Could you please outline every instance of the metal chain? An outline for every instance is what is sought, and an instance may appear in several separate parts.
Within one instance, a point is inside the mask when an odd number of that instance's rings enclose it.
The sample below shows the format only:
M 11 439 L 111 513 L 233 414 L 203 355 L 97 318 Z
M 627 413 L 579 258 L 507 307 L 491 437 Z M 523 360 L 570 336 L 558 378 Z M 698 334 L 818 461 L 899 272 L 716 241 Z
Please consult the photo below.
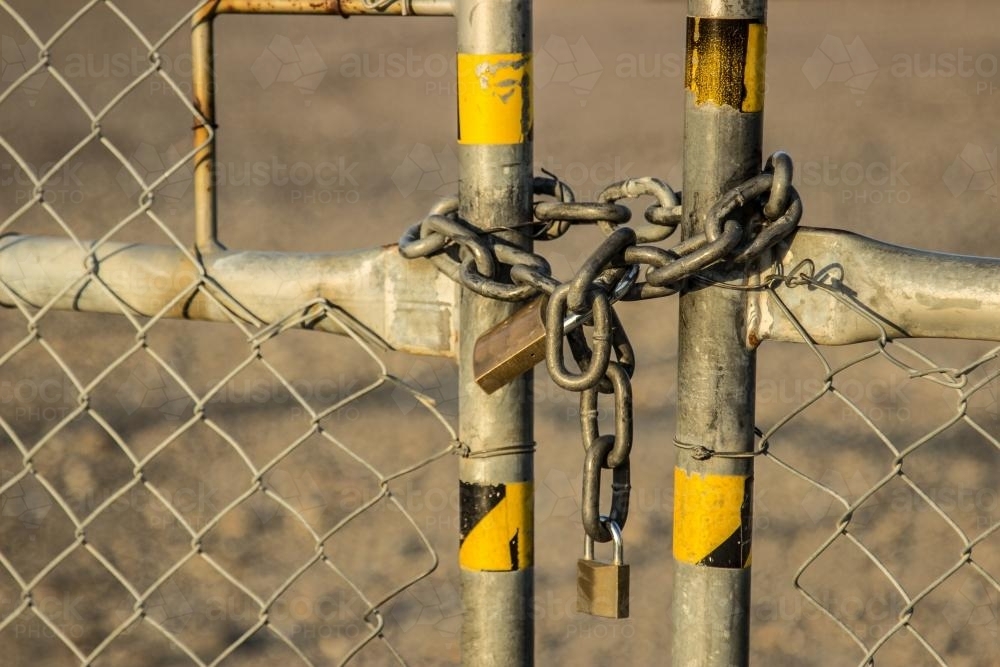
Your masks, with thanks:
M 792 183 L 792 160 L 786 153 L 776 152 L 767 159 L 762 172 L 723 194 L 706 216 L 704 231 L 665 249 L 651 244 L 670 238 L 682 220 L 681 195 L 659 179 L 648 177 L 625 180 L 605 187 L 594 202 L 577 202 L 571 188 L 550 172 L 533 180 L 534 193 L 557 200 L 534 202 L 533 220 L 507 227 L 479 231 L 458 217 L 458 198 L 447 199 L 435 206 L 426 218 L 409 228 L 399 242 L 400 253 L 407 258 L 425 257 L 465 288 L 486 297 L 514 302 L 545 295 L 546 365 L 553 382 L 563 389 L 580 393 L 580 421 L 585 454 L 582 519 L 586 533 L 598 543 L 613 539 L 599 506 L 602 469 L 613 470 L 611 521 L 622 529 L 627 521 L 630 489 L 630 454 L 633 437 L 632 377 L 636 364 L 634 350 L 612 304 L 616 302 L 652 299 L 677 294 L 687 279 L 696 278 L 728 285 L 705 275 L 710 268 L 736 268 L 753 260 L 795 230 L 802 216 L 802 202 Z M 518 231 L 538 241 L 557 239 L 580 224 L 596 224 L 608 235 L 570 280 L 562 282 L 552 276 L 550 265 L 541 254 L 528 252 L 495 235 L 500 231 Z M 601 393 L 614 397 L 614 434 L 600 434 L 598 400 Z M 644 211 L 644 223 L 630 227 L 631 210 L 618 202 L 652 196 L 656 201 Z M 563 341 L 567 342 L 580 372 L 567 369 Z M 593 330 L 589 343 L 580 323 Z

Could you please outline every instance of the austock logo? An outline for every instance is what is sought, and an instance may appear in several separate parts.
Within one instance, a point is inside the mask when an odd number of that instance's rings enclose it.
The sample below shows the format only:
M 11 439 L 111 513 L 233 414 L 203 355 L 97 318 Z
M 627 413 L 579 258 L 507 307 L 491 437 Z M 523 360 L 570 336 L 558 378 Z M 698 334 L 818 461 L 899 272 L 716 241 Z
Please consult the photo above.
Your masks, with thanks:
M 391 178 L 397 189 L 403 197 L 408 197 L 418 192 L 442 196 L 450 195 L 456 193 L 459 176 L 459 166 L 457 157 L 451 144 L 445 145 L 439 152 L 425 144 L 419 143 L 414 145 L 393 172 Z
M 988 530 L 995 522 L 994 518 L 1000 505 L 1000 494 L 990 487 L 958 486 L 947 484 L 921 484 L 919 493 L 905 482 L 894 479 L 883 484 L 876 473 L 871 473 L 872 483 L 860 470 L 846 471 L 827 469 L 816 481 L 820 486 L 812 485 L 800 502 L 800 507 L 815 524 L 825 523 L 832 528 L 835 522 L 847 514 L 848 509 L 839 498 L 844 499 L 853 506 L 862 498 L 867 497 L 853 512 L 850 519 L 851 525 L 868 526 L 879 517 L 892 515 L 894 520 L 905 522 L 917 521 L 920 515 L 941 512 L 951 516 L 959 515 L 968 520 L 974 520 L 978 530 Z
M 995 581 L 988 584 L 984 576 L 974 574 L 968 576 L 962 583 L 958 594 L 951 597 L 944 609 L 943 613 L 950 627 L 956 632 L 968 628 L 978 632 L 985 631 L 991 636 L 994 642 L 1000 642 L 1000 594 Z
M 359 162 L 340 156 L 318 162 L 297 161 L 289 164 L 273 156 L 268 160 L 233 162 L 216 161 L 213 166 L 213 181 L 217 187 L 283 189 L 291 203 L 308 204 L 354 204 L 360 202 Z M 189 160 L 173 145 L 163 151 L 143 141 L 131 156 L 131 164 L 142 183 L 136 181 L 136 176 L 125 165 L 119 170 L 116 179 L 123 192 L 130 197 L 135 197 L 140 191 L 162 179 L 152 190 L 156 199 L 164 198 L 170 206 L 176 208 L 188 194 L 193 184 L 194 171 Z
M 14 162 L 0 163 L 0 187 L 9 188 L 15 193 L 15 203 L 21 204 L 36 200 L 37 196 L 34 179 L 38 179 L 41 184 L 38 188 L 44 191 L 44 202 L 59 204 L 82 204 L 85 199 L 84 183 L 81 179 L 80 171 L 88 172 L 83 161 L 76 161 L 61 166 L 53 172 L 54 163 L 50 162 L 37 167 L 33 165 Z
M 447 417 L 458 416 L 461 396 L 458 380 L 458 372 L 456 364 L 418 360 L 410 364 L 400 376 L 392 394 L 392 398 L 403 415 L 407 415 L 424 405 Z M 534 382 L 531 391 L 531 401 L 535 406 L 547 405 L 556 407 L 567 421 L 574 423 L 579 419 L 579 400 L 577 394 L 564 391 L 550 382 Z M 571 268 L 576 266 L 568 260 L 552 262 L 554 267 L 562 263 Z M 535 372 L 545 373 L 544 364 Z
M 282 35 L 276 35 L 255 61 L 251 70 L 261 88 L 267 90 L 276 84 L 291 84 L 304 96 L 312 95 L 317 91 L 328 71 L 327 65 L 309 36 L 303 38 L 298 44 L 294 44 L 290 38 Z M 306 105 L 311 102 L 307 98 Z
M 289 633 L 295 642 L 305 639 L 322 640 L 344 640 L 348 642 L 344 649 L 356 644 L 372 631 L 371 617 L 368 606 L 359 596 L 346 590 L 336 592 L 313 595 L 286 593 L 269 602 L 266 609 L 243 594 L 212 596 L 201 602 L 197 615 L 200 621 L 210 624 L 222 622 L 228 625 L 246 627 L 255 623 L 265 611 L 269 622 Z
M 458 416 L 458 391 L 457 372 L 451 363 L 445 366 L 417 360 L 407 371 L 393 390 L 392 398 L 403 415 L 407 415 L 429 400 L 435 409 L 442 414 L 450 416 Z
M 148 143 L 142 141 L 131 156 L 132 167 L 142 180 L 141 184 L 137 182 L 132 172 L 124 165 L 118 172 L 116 180 L 124 193 L 129 197 L 133 197 L 146 187 L 166 176 L 165 180 L 154 189 L 155 196 L 165 198 L 169 205 L 174 207 L 182 201 L 190 189 L 193 181 L 193 171 L 189 161 L 185 160 L 177 148 L 172 146 L 163 151 Z
M 271 492 L 281 497 L 285 504 L 290 505 L 295 512 L 305 513 L 321 509 L 328 505 L 320 486 L 310 472 L 297 471 L 298 474 L 282 469 L 277 469 L 267 475 L 266 484 Z M 251 507 L 263 526 L 277 516 L 286 514 L 290 511 L 283 505 L 278 503 L 271 498 L 266 498 L 261 492 L 252 496 L 249 501 Z
M 978 369 L 975 375 L 970 374 L 969 383 L 972 388 L 969 392 L 969 405 L 983 410 L 991 421 L 1000 421 L 1000 353 L 996 353 L 991 361 L 988 361 Z
M 595 88 L 603 72 L 603 65 L 585 38 L 581 35 L 572 45 L 564 36 L 550 35 L 546 40 L 541 49 L 537 50 L 534 57 L 534 71 L 537 87 L 541 89 L 553 84 L 566 84 L 580 96 L 580 106 L 586 106 L 586 98 Z
M 48 640 L 58 639 L 60 633 L 78 642 L 87 635 L 87 615 L 84 608 L 86 600 L 81 596 L 67 593 L 53 594 L 39 594 L 36 590 L 32 596 L 33 614 L 22 614 L 17 616 L 6 630 L 7 636 L 23 640 L 41 639 Z M 0 599 L 0 603 L 8 610 L 11 601 Z
M 143 616 L 151 620 L 171 633 L 176 635 L 186 629 L 198 615 L 195 608 L 189 600 L 176 580 L 168 579 L 154 590 L 145 600 L 142 606 Z M 138 605 L 137 601 L 127 598 L 117 607 L 116 614 L 118 622 L 123 622 L 135 612 Z M 125 630 L 125 634 L 135 631 L 140 627 L 140 623 L 134 623 Z
M 582 472 L 572 478 L 563 470 L 553 468 L 547 471 L 544 477 L 535 483 L 535 519 L 537 524 L 550 518 L 559 519 L 566 519 L 577 516 L 580 511 L 580 500 L 582 484 Z
M 2 516 L 16 519 L 26 528 L 30 530 L 37 530 L 51 510 L 53 502 L 48 493 L 41 484 L 32 479 L 28 482 L 28 475 L 10 484 L 17 474 L 2 470 L 0 474 L 0 485 L 7 488 L 0 497 L 0 512 Z
M 19 423 L 57 423 L 67 418 L 78 408 L 80 391 L 67 376 L 41 379 L 30 379 L 26 377 L 12 380 L 0 380 L 0 407 L 7 418 Z M 51 284 L 45 282 L 45 274 L 35 265 L 24 266 L 15 260 L 14 267 L 21 270 L 21 274 L 7 283 L 13 287 L 23 286 L 31 288 L 40 284 Z
M 191 397 L 175 382 L 168 382 L 166 372 L 151 363 L 139 363 L 131 370 L 129 376 L 116 392 L 116 397 L 122 407 L 128 415 L 132 415 L 142 408 L 155 409 L 170 420 L 179 420 L 189 412 L 193 402 Z
M 389 614 L 403 632 L 415 631 L 422 633 L 433 631 L 446 643 L 457 642 L 461 627 L 463 610 L 460 589 L 450 581 L 433 583 L 425 579 L 408 588 L 393 599 Z
M 30 54 L 37 53 L 38 48 L 29 40 L 20 45 L 14 38 L 5 35 L 0 37 L 0 82 L 10 85 L 22 78 L 33 66 Z M 48 79 L 48 73 L 44 68 L 29 76 L 21 83 L 20 88 L 27 97 L 29 105 L 33 107 L 36 103 L 36 97 Z
M 911 184 L 905 172 L 912 166 L 912 162 L 899 159 L 894 155 L 887 160 L 851 160 L 842 162 L 825 155 L 821 160 L 805 161 L 798 165 L 794 182 L 813 187 L 825 187 L 839 192 L 841 201 L 858 204 L 908 204 L 911 200 Z
M 986 193 L 995 204 L 997 200 L 998 168 L 997 170 L 998 150 L 995 146 L 991 149 L 978 145 L 968 143 L 944 172 L 942 181 L 954 197 L 958 197 L 968 193 Z
M 835 496 L 843 497 L 852 503 L 870 491 L 872 486 L 858 470 L 846 476 L 839 470 L 827 469 L 817 481 L 823 488 L 812 486 L 802 499 L 800 505 L 815 525 L 829 519 L 838 519 L 846 513 L 846 508 Z M 879 501 L 873 497 L 868 499 L 853 514 L 851 522 L 857 525 L 867 525 L 874 515 L 874 511 Z
M 208 394 L 192 396 L 167 368 L 147 359 L 139 359 L 129 370 L 128 375 L 116 389 L 115 397 L 128 416 L 133 416 L 140 410 L 157 410 L 168 420 L 190 419 L 197 400 L 209 410 L 215 406 L 226 405 L 249 410 L 257 406 L 268 404 L 286 408 L 285 415 L 292 419 L 305 418 L 312 419 L 311 410 L 341 402 L 358 392 L 363 386 L 360 376 L 349 373 L 324 377 L 318 380 L 286 380 L 280 376 L 237 376 Z M 293 277 L 277 285 L 277 291 L 286 295 L 298 293 L 302 288 Z M 335 412 L 339 418 L 351 421 L 358 419 L 358 408 L 349 405 Z M 261 294 L 275 294 L 275 288 L 270 288 Z M 278 283 L 279 275 L 272 283 Z
M 836 36 L 827 35 L 803 65 L 802 70 L 814 91 L 827 83 L 844 84 L 857 98 L 855 103 L 858 107 L 862 104 L 862 97 L 876 78 L 880 68 L 859 36 L 849 43 Z
M 456 648 L 464 613 L 460 589 L 452 582 L 433 583 L 425 578 L 393 599 L 389 615 L 403 632 L 436 633 L 443 649 Z M 574 589 L 554 590 L 537 591 L 527 615 L 537 622 L 564 624 L 565 638 L 632 639 L 636 633 L 631 621 L 618 621 L 588 616 L 577 612 L 577 597 Z M 650 587 L 641 586 L 639 582 L 633 582 L 629 602 L 634 610 L 647 596 L 646 592 Z M 499 605 L 483 610 L 499 622 L 508 611 Z

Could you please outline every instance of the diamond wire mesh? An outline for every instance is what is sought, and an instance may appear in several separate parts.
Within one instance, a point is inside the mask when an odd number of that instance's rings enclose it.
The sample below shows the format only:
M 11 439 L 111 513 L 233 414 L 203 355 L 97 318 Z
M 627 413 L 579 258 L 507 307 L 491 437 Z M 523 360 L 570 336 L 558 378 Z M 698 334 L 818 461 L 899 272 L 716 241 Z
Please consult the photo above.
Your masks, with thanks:
M 426 533 L 389 486 L 455 451 L 456 432 L 431 398 L 394 376 L 378 353 L 335 306 L 321 299 L 305 304 L 279 321 L 265 325 L 224 292 L 155 207 L 156 195 L 188 170 L 197 148 L 146 175 L 101 125 L 112 111 L 145 82 L 156 77 L 193 118 L 199 117 L 179 81 L 164 69 L 159 49 L 185 29 L 202 2 L 192 2 L 158 39 L 149 37 L 117 2 L 97 0 L 84 3 L 47 38 L 42 38 L 11 2 L 0 0 L 4 34 L 18 27 L 41 54 L 34 65 L 6 53 L 0 107 L 40 76 L 56 82 L 88 120 L 89 132 L 41 172 L 17 151 L 15 139 L 0 132 L 0 145 L 30 184 L 30 197 L 0 217 L 0 233 L 11 233 L 40 210 L 89 257 L 77 277 L 46 303 L 27 303 L 15 285 L 0 285 L 7 310 L 2 328 L 9 339 L 19 319 L 21 332 L 0 357 L 0 372 L 16 387 L 19 375 L 39 385 L 44 365 L 68 398 L 49 427 L 26 428 L 8 408 L 0 414 L 0 456 L 15 472 L 5 473 L 0 488 L 5 518 L 16 517 L 21 525 L 0 534 L 0 564 L 3 570 L 0 640 L 9 659 L 57 664 L 132 664 L 137 653 L 149 664 L 218 664 L 238 656 L 248 665 L 256 654 L 270 658 L 265 664 L 342 664 L 381 648 L 373 664 L 404 660 L 384 631 L 386 604 L 435 569 L 439 559 Z M 149 226 L 183 254 L 197 276 L 160 312 L 141 318 L 94 271 L 95 253 L 109 239 L 139 225 Z M 73 27 L 98 12 L 123 24 L 148 53 L 148 65 L 102 106 L 93 108 L 50 58 L 51 51 Z M 48 192 L 51 180 L 97 143 L 139 184 L 138 205 L 103 229 L 96 241 L 83 241 Z M 318 403 L 265 352 L 293 329 L 311 326 L 324 317 L 336 322 L 348 335 L 353 354 L 368 361 L 367 382 L 344 376 L 335 394 Z M 199 294 L 227 311 L 246 354 L 202 390 L 184 377 L 194 364 L 162 351 L 153 340 L 162 329 L 194 348 L 193 336 L 163 319 L 170 308 Z M 382 430 L 341 434 L 342 416 L 389 389 L 396 400 L 397 414 L 378 412 L 380 419 L 396 424 L 402 394 L 437 427 L 430 451 L 378 454 L 364 440 L 382 436 Z M 265 377 L 262 404 L 269 399 L 297 416 L 297 435 L 268 451 L 246 444 L 253 434 L 237 426 L 249 413 L 225 420 L 225 403 L 233 382 L 250 369 Z M 77 340 L 71 349 L 60 344 L 76 323 L 61 319 L 52 307 L 65 293 L 98 288 L 120 303 L 125 335 L 114 336 L 100 327 L 122 327 L 101 319 L 92 339 Z M 159 462 L 174 456 L 168 470 L 193 475 L 194 494 L 204 485 L 227 486 L 226 502 L 185 502 L 193 488 L 178 488 L 153 473 Z M 320 511 L 308 499 L 340 481 L 323 475 L 353 466 L 350 490 L 336 513 Z M 148 430 L 157 437 L 141 446 L 133 442 L 147 425 L 136 423 L 151 391 L 170 420 Z M 67 437 L 83 452 L 116 459 L 119 476 L 91 474 L 99 462 L 73 463 L 74 451 L 64 448 Z M 117 393 L 136 403 L 111 417 L 101 395 L 122 373 L 130 374 Z M 213 620 L 187 598 L 216 602 L 217 623 L 208 639 L 192 632 L 191 618 Z M 90 344 L 114 353 L 90 380 L 80 372 Z M 119 506 L 159 515 L 156 534 L 143 536 L 150 524 L 129 525 Z M 332 640 L 316 628 L 319 622 L 353 628 Z M 230 457 L 211 481 L 196 474 L 224 455 Z M 401 552 L 408 567 L 379 562 L 387 550 Z M 389 547 L 376 538 L 347 535 L 356 525 L 376 530 Z M 74 466 L 85 487 L 84 491 L 66 486 Z M 87 589 L 91 589 L 59 603 L 60 589 Z M 84 432 L 109 446 L 103 449 L 77 437 Z M 287 465 L 307 451 L 294 478 Z M 205 450 L 212 439 L 217 449 L 190 452 L 192 438 Z M 287 358 L 309 348 L 298 339 Z M 359 550 L 348 568 L 341 563 L 352 548 Z M 13 645 L 27 640 L 31 646 L 15 653 Z M 110 523 L 116 541 L 103 540 Z M 113 610 L 99 600 L 121 600 Z M 187 469 L 175 460 L 193 456 Z M 251 507 L 257 522 L 242 517 Z M 334 591 L 322 599 L 312 590 Z M 35 366 L 17 359 L 30 354 Z M 334 456 L 341 464 L 323 465 Z
M 973 346 L 960 364 L 939 364 L 914 343 L 892 342 L 878 315 L 838 284 L 810 276 L 807 261 L 804 273 L 773 283 L 766 293 L 778 316 L 789 319 L 802 338 L 796 365 L 783 366 L 781 373 L 815 378 L 816 365 L 822 372 L 817 381 L 782 388 L 792 409 L 773 411 L 770 427 L 760 430 L 760 459 L 776 468 L 757 472 L 793 476 L 805 484 L 801 505 L 817 524 L 813 542 L 794 574 L 793 588 L 824 621 L 814 627 L 827 635 L 831 623 L 858 649 L 860 664 L 992 664 L 1000 655 L 1000 623 L 996 602 L 999 590 L 997 550 L 1000 534 L 995 473 L 1000 446 L 995 420 L 1000 372 L 1000 347 Z M 781 296 L 789 290 L 807 289 L 849 306 L 854 315 L 876 325 L 883 336 L 878 341 L 837 350 L 817 345 Z M 914 402 L 901 392 L 917 382 L 924 390 Z M 830 423 L 830 406 L 841 407 L 840 422 Z M 842 656 L 830 662 L 852 662 L 847 645 Z M 890 387 L 885 378 L 895 373 L 901 387 Z M 896 420 L 886 418 L 896 409 Z

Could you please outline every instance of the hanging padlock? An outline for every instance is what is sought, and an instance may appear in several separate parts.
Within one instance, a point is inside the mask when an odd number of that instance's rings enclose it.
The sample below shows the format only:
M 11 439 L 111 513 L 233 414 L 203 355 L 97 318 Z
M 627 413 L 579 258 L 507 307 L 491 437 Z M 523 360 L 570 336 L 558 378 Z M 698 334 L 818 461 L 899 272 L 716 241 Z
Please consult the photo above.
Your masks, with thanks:
M 595 616 L 618 619 L 629 618 L 629 566 L 624 563 L 624 545 L 621 531 L 616 523 L 602 516 L 601 521 L 606 524 L 612 535 L 614 547 L 613 559 L 611 563 L 594 560 L 594 541 L 588 534 L 585 538 L 584 558 L 578 560 L 577 601 L 577 611 Z
M 545 356 L 545 338 L 546 334 L 543 317 L 547 298 L 543 296 L 535 299 L 482 335 L 475 343 L 473 365 L 477 384 L 488 394 L 506 385 L 538 364 Z
M 543 295 L 531 301 L 525 306 L 480 336 L 475 345 L 473 356 L 473 366 L 477 384 L 487 393 L 493 393 L 526 372 L 545 359 L 546 341 L 546 330 L 544 318 L 548 297 Z M 607 301 L 613 304 L 622 298 L 635 283 L 639 274 L 639 266 L 630 266 L 615 285 Z M 568 333 L 578 327 L 592 315 L 588 312 L 581 313 L 570 312 L 564 320 L 563 330 Z

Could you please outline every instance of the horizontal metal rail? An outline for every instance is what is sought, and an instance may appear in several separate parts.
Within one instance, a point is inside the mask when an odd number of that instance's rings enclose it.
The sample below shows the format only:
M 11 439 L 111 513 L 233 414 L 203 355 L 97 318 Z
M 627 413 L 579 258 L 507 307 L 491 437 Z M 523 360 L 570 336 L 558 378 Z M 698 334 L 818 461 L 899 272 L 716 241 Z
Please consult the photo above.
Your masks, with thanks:
M 329 302 L 347 314 L 373 342 L 390 349 L 435 356 L 455 356 L 457 348 L 457 318 L 458 286 L 427 261 L 404 260 L 393 246 L 335 254 L 299 254 L 220 251 L 202 259 L 203 272 L 188 253 L 176 247 L 109 243 L 85 250 L 69 239 L 13 235 L 0 238 L 0 306 L 21 305 L 38 308 L 223 322 L 241 321 L 257 326 L 275 323 L 292 314 Z M 347 333 L 329 319 L 318 318 L 310 327 L 332 333 Z
M 781 270 L 787 276 L 808 272 L 813 282 L 822 283 L 826 288 L 778 286 L 776 292 L 814 342 L 824 345 L 844 345 L 885 338 L 946 338 L 1000 341 L 1000 260 L 917 250 L 888 244 L 845 231 L 803 228 L 779 252 Z M 780 313 L 767 291 L 760 291 L 751 301 L 749 340 L 754 344 L 764 340 L 802 342 L 802 335 L 792 320 Z M 761 269 L 761 281 L 774 273 L 774 265 Z M 859 316 L 857 306 L 867 309 L 868 316 Z
M 237 317 L 251 323 L 271 323 L 321 298 L 346 312 L 384 347 L 418 354 L 450 356 L 456 355 L 458 286 L 426 260 L 404 260 L 393 246 L 344 253 L 310 254 L 246 251 L 221 251 L 202 257 L 203 273 L 189 254 L 177 247 L 110 243 L 82 250 L 74 241 L 55 237 L 9 235 L 0 239 L 0 306 L 16 306 L 11 295 L 32 307 L 105 313 L 123 313 L 152 318 L 163 311 L 162 317 L 227 322 Z M 801 263 L 808 259 L 811 279 L 826 288 L 777 286 L 776 293 L 817 344 L 842 345 L 887 338 L 956 338 L 1000 341 L 1000 259 L 962 256 L 902 248 L 843 231 L 803 228 L 779 252 L 778 263 L 760 270 L 759 281 L 772 277 L 778 265 L 785 277 L 807 269 Z M 751 298 L 749 337 L 753 345 L 765 340 L 801 342 L 801 332 L 777 308 L 767 291 L 759 291 Z M 315 329 L 343 334 L 335 324 L 319 322 Z M 205 287 L 187 300 L 182 296 L 201 280 Z M 871 319 L 857 315 L 858 304 L 871 312 Z M 226 305 L 239 302 L 246 312 Z

